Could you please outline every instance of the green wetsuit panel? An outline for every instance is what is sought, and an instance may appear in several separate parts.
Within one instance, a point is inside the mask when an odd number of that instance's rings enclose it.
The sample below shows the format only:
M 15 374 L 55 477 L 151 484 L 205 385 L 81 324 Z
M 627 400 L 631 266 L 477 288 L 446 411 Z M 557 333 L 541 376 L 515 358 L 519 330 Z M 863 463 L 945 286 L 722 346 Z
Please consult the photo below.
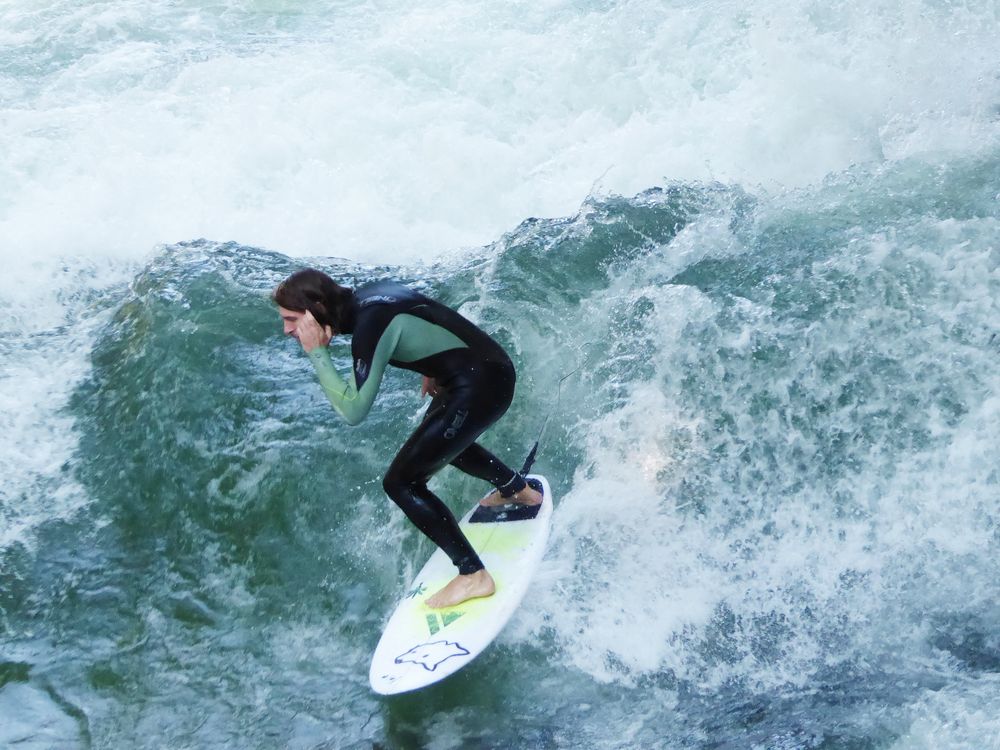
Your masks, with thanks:
M 308 354 L 317 373 L 321 387 L 334 409 L 351 425 L 357 425 L 367 416 L 373 403 L 386 368 L 391 359 L 400 362 L 414 362 L 442 352 L 467 346 L 461 339 L 443 327 L 408 314 L 398 314 L 392 319 L 380 337 L 375 347 L 371 362 L 361 364 L 368 371 L 361 388 L 356 387 L 357 377 L 353 372 L 349 383 L 343 379 L 334 366 L 327 347 L 318 347 Z M 355 371 L 359 364 L 356 360 Z

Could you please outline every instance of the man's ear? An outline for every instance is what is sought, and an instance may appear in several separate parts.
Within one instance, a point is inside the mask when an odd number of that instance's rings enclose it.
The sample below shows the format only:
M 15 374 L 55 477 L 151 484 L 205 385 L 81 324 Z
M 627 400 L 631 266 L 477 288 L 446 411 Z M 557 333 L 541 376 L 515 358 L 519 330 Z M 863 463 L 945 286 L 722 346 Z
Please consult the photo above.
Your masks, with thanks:
M 312 309 L 313 317 L 323 326 L 329 325 L 331 319 L 326 307 L 322 302 L 317 300 L 312 302 Z

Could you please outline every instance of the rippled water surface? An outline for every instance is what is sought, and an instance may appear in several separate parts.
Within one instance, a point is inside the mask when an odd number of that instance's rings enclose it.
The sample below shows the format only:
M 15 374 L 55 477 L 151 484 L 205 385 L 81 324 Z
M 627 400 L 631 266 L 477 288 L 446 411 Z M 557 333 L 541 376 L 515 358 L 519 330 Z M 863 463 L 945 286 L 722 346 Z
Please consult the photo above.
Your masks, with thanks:
M 0 254 L 0 426 L 7 434 L 0 461 L 0 746 L 35 748 L 891 748 L 1000 749 L 1000 613 L 996 595 L 1000 510 L 995 454 L 1000 432 L 1000 63 L 997 3 L 609 3 L 111 2 L 0 4 Z M 404 370 L 389 373 L 369 420 L 350 429 L 330 410 L 295 342 L 284 339 L 268 293 L 280 279 L 307 262 L 350 284 L 395 277 L 457 308 L 504 343 L 520 371 L 515 405 L 484 442 L 517 464 L 550 414 L 538 464 L 557 496 L 550 547 L 522 607 L 495 644 L 467 669 L 421 693 L 381 699 L 367 687 L 368 662 L 390 607 L 430 548 L 381 491 L 381 474 L 421 413 L 418 382 Z M 484 489 L 451 469 L 433 485 L 458 510 Z M 346 372 L 350 348 L 337 342 L 334 359 Z

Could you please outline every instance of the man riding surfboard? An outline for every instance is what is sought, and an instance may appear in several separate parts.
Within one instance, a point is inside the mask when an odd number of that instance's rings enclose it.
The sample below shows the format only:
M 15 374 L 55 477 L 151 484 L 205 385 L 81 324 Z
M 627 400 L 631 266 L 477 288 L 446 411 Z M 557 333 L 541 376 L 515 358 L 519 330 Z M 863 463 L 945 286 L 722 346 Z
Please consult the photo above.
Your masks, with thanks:
M 432 608 L 450 607 L 472 598 L 491 596 L 495 590 L 494 581 L 460 529 L 453 513 L 426 485 L 430 477 L 449 463 L 466 473 L 491 483 L 497 489 L 481 502 L 490 506 L 512 503 L 535 506 L 543 501 L 540 493 L 525 483 L 525 479 L 476 442 L 477 438 L 506 412 L 513 398 L 516 375 L 508 354 L 490 336 L 451 308 L 393 281 L 377 282 L 350 290 L 320 271 L 305 268 L 293 274 L 278 286 L 272 296 L 284 323 L 284 333 L 298 339 L 315 369 L 322 389 L 335 410 L 352 426 L 361 422 L 371 409 L 387 364 L 422 374 L 422 395 L 433 396 L 422 422 L 399 450 L 382 481 L 386 493 L 424 534 L 443 550 L 458 569 L 458 575 L 425 602 Z M 327 346 L 333 335 L 350 335 L 353 365 L 350 379 L 345 381 L 333 366 Z

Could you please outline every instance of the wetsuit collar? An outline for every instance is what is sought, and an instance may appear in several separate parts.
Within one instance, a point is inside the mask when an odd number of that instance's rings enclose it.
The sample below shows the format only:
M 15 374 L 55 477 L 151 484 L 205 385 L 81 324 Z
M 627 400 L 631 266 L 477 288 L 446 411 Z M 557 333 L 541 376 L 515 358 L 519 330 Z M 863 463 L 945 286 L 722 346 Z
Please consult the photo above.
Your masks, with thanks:
M 341 333 L 351 334 L 354 330 L 356 322 L 359 305 L 357 294 L 352 294 L 350 305 L 346 307 L 343 317 L 339 322 L 339 329 Z

